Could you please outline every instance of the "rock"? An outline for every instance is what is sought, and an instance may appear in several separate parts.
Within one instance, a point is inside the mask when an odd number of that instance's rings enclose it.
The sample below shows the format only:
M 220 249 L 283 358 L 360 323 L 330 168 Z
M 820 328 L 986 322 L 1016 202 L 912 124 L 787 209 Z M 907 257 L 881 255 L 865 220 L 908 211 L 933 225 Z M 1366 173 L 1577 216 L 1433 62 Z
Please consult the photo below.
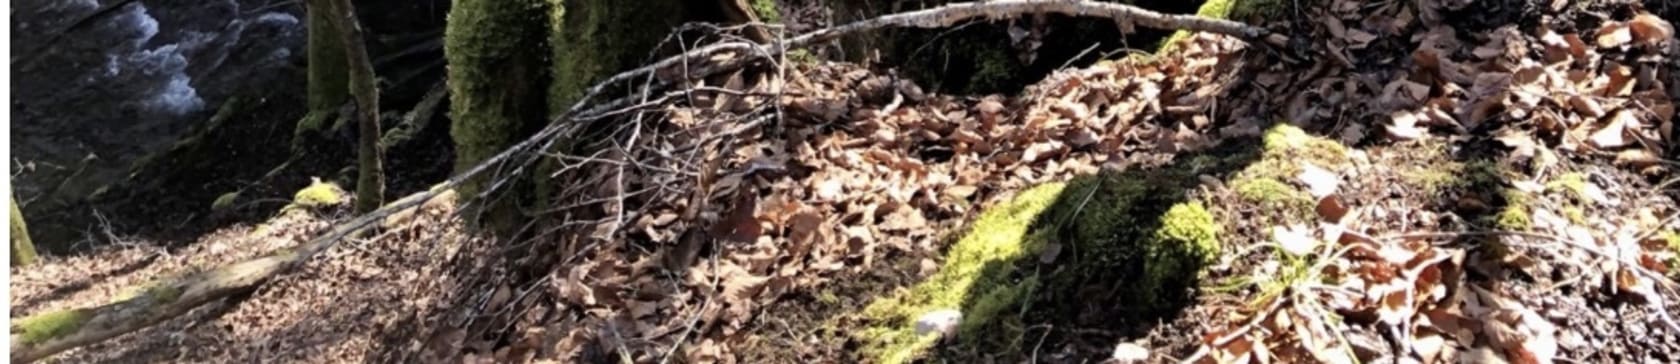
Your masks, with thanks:
M 928 312 L 922 315 L 917 319 L 915 332 L 917 336 L 923 336 L 932 333 L 937 333 L 944 339 L 949 339 L 955 336 L 957 327 L 961 320 L 962 316 L 962 312 L 952 309 L 945 309 Z

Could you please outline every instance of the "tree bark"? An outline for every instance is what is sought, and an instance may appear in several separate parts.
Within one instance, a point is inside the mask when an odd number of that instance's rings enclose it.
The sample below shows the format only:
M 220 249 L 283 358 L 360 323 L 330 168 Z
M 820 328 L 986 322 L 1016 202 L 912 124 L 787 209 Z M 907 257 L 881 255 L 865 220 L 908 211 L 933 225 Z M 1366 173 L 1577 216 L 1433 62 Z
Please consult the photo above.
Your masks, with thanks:
M 456 0 L 452 6 L 445 29 L 444 50 L 448 65 L 447 81 L 450 95 L 451 137 L 455 145 L 456 172 L 469 168 L 502 150 L 544 119 L 542 72 L 544 11 L 548 0 Z M 511 231 L 521 216 L 514 202 L 522 198 L 489 199 L 494 203 L 473 206 L 467 213 L 473 223 L 490 225 L 488 231 Z M 490 177 L 484 176 L 468 180 L 459 191 L 464 196 L 476 196 L 490 187 Z
M 30 237 L 22 214 L 16 200 L 15 194 L 9 193 L 10 198 L 10 220 L 11 246 L 11 258 L 10 262 L 13 267 L 22 267 L 33 263 L 37 257 L 34 245 Z
M 359 159 L 356 210 L 359 214 L 375 210 L 383 203 L 384 185 L 382 154 L 379 139 L 381 135 L 379 121 L 379 96 L 373 67 L 365 47 L 361 28 L 350 0 L 330 0 L 331 11 L 327 15 L 338 32 L 349 72 L 350 91 L 356 100 L 356 116 L 359 130 L 358 155 Z
M 331 0 L 307 0 L 307 13 L 308 40 L 307 49 L 307 98 L 308 114 L 295 126 L 294 134 L 300 136 L 330 128 L 339 107 L 350 99 L 349 78 L 349 64 L 339 28 L 333 18 Z M 293 137 L 294 150 L 304 149 L 303 138 Z

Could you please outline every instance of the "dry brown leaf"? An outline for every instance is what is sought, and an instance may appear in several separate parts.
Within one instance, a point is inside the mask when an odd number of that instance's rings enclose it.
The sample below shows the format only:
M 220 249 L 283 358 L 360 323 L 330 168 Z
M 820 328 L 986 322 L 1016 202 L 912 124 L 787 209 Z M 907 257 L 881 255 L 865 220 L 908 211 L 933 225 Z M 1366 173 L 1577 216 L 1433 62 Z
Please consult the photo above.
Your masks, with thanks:
M 1416 114 L 1410 111 L 1401 110 L 1390 113 L 1391 122 L 1385 125 L 1385 129 L 1390 138 L 1400 141 L 1404 141 L 1415 140 L 1423 138 L 1426 134 L 1424 130 L 1418 127 L 1418 118 Z
M 1389 106 L 1399 108 L 1408 108 L 1416 106 L 1422 103 L 1429 96 L 1430 86 L 1409 80 L 1401 79 L 1390 83 L 1384 87 L 1384 93 L 1383 98 Z
M 1598 30 L 1596 40 L 1597 46 L 1601 48 L 1612 48 L 1627 44 L 1633 40 L 1633 36 L 1626 23 L 1612 21 L 1604 23 Z
M 1348 205 L 1341 200 L 1341 198 L 1335 195 L 1329 195 L 1324 197 L 1320 198 L 1315 208 L 1315 212 L 1322 221 L 1334 224 L 1340 223 L 1348 214 L 1351 209 Z
M 1628 149 L 1617 153 L 1616 162 L 1619 165 L 1631 167 L 1635 169 L 1642 169 L 1653 166 L 1660 165 L 1663 161 L 1657 154 L 1649 150 L 1639 148 L 1637 149 Z
M 1051 141 L 1034 143 L 1026 148 L 1022 155 L 1022 161 L 1030 163 L 1035 162 L 1056 152 L 1062 148 L 1062 143 L 1058 141 L 1052 140 Z
M 1586 117 L 1595 118 L 1603 116 L 1605 111 L 1601 104 L 1594 99 L 1584 95 L 1574 95 L 1569 98 L 1569 103 L 1576 112 Z
M 1629 67 L 1618 63 L 1612 63 L 1607 74 L 1609 80 L 1603 91 L 1602 96 L 1617 97 L 1626 97 L 1631 95 L 1635 86 L 1633 70 Z
M 1514 149 L 1510 154 L 1516 158 L 1525 159 L 1532 158 L 1539 147 L 1538 143 L 1529 135 L 1525 133 L 1513 133 L 1496 138 L 1496 139 L 1506 146 Z
M 1670 22 L 1650 13 L 1642 13 L 1635 16 L 1629 23 L 1633 40 L 1646 45 L 1657 45 L 1674 37 L 1674 27 Z
M 762 234 L 762 226 L 756 216 L 758 199 L 756 194 L 749 190 L 741 190 L 736 194 L 735 203 L 727 217 L 719 221 L 713 228 L 712 232 L 713 236 L 727 239 L 731 241 L 747 243 L 757 241 Z
M 1589 136 L 1589 140 L 1594 147 L 1601 149 L 1616 149 L 1630 145 L 1634 142 L 1628 138 L 1631 128 L 1638 129 L 1639 121 L 1632 111 L 1623 109 L 1611 115 L 1603 127 L 1594 132 Z

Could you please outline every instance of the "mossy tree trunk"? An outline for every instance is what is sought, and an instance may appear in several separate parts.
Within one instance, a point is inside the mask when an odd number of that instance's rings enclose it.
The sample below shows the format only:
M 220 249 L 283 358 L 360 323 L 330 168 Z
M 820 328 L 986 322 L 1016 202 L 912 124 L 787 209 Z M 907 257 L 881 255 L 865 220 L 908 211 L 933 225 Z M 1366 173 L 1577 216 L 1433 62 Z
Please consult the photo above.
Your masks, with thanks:
M 452 127 L 451 134 L 456 147 L 456 171 L 462 171 L 508 147 L 520 137 L 531 132 L 571 106 L 589 86 L 615 72 L 646 62 L 660 39 L 686 20 L 688 4 L 677 0 L 648 0 L 629 6 L 610 0 L 459 0 L 453 5 L 446 29 L 445 52 L 448 64 Z M 515 197 L 492 200 L 543 204 L 549 189 L 542 173 L 532 173 L 534 177 L 500 187 Z M 507 234 L 522 218 L 518 206 L 503 202 L 480 207 L 481 221 L 494 231 Z M 488 177 L 472 180 L 461 188 L 461 193 L 471 197 L 490 187 Z
M 444 50 L 447 61 L 452 126 L 450 132 L 455 146 L 456 173 L 464 171 L 511 145 L 520 136 L 544 119 L 542 69 L 546 0 L 456 0 L 446 23 Z M 489 205 L 475 205 L 469 216 L 481 216 L 475 223 L 488 223 L 492 230 L 509 230 L 520 217 L 516 206 L 506 201 L 525 200 L 511 197 Z M 482 176 L 467 181 L 458 191 L 470 199 L 488 188 L 491 176 Z
M 634 7 L 623 6 L 621 1 L 603 0 L 545 0 L 550 3 L 548 40 L 551 46 L 551 76 L 553 80 L 549 88 L 549 109 L 557 114 L 565 111 L 594 83 L 621 70 L 632 68 L 648 61 L 661 40 L 688 19 L 691 12 L 682 0 L 643 0 Z M 719 6 L 703 2 L 695 2 L 711 6 Z
M 10 199 L 10 210 L 11 258 L 10 262 L 13 267 L 25 266 L 33 263 L 36 258 L 36 252 L 15 196 L 8 192 Z
M 356 101 L 356 117 L 359 131 L 358 150 L 359 165 L 358 170 L 356 212 L 363 213 L 374 210 L 383 203 L 384 185 L 381 150 L 379 140 L 381 135 L 379 123 L 379 98 L 374 69 L 365 47 L 361 28 L 350 0 L 330 0 L 326 15 L 340 36 L 340 41 L 349 73 L 350 90 Z
M 295 128 L 294 133 L 299 136 L 321 131 L 330 127 L 338 108 L 350 99 L 349 64 L 343 42 L 343 35 L 333 18 L 331 0 L 307 0 L 307 24 L 308 29 L 307 60 L 307 99 L 308 113 Z M 302 141 L 307 138 L 293 137 L 294 149 L 303 148 Z

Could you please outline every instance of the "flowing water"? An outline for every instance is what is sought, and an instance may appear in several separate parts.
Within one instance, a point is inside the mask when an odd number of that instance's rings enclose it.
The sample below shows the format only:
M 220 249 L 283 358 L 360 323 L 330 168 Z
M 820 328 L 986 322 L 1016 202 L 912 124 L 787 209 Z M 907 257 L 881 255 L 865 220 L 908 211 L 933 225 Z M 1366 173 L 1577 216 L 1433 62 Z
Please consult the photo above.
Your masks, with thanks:
M 228 97 L 282 82 L 302 82 L 294 72 L 274 72 L 281 69 L 301 67 L 306 34 L 300 1 L 274 0 L 13 0 L 12 5 L 12 170 L 17 196 L 31 225 L 53 224 L 54 212 L 75 204 L 108 183 L 125 178 L 133 161 L 171 146 L 196 124 L 204 122 Z

